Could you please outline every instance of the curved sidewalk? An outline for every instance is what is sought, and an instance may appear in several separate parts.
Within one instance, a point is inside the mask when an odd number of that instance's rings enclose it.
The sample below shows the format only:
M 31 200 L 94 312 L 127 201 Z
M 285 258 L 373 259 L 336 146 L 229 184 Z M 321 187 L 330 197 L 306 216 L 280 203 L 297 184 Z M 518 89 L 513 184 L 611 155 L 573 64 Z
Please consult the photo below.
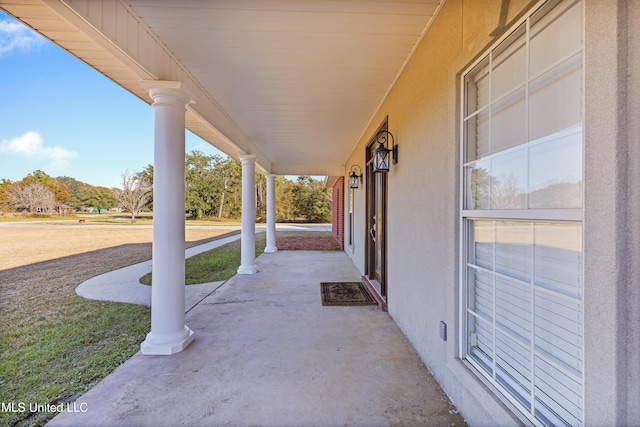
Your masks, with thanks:
M 143 262 L 105 273 L 83 282 L 76 287 L 76 294 L 88 299 L 105 301 L 131 303 L 151 307 L 151 286 L 143 285 L 138 281 L 141 277 L 152 271 L 152 260 Z M 199 302 L 225 282 L 223 281 L 185 286 L 185 312 L 189 311 Z M 189 258 L 200 253 L 216 248 L 240 239 L 241 233 L 200 245 L 185 249 L 185 258 Z M 301 225 L 277 224 L 277 231 L 330 231 L 330 226 L 310 224 Z M 255 232 L 262 231 L 265 227 L 257 226 Z M 232 227 L 232 229 L 239 229 L 239 227 Z
M 88 299 L 128 303 L 151 306 L 151 286 L 140 284 L 139 279 L 143 276 L 152 271 L 152 260 L 132 265 L 96 276 L 78 285 L 76 289 L 76 294 Z M 187 312 L 194 306 L 217 288 L 225 282 L 223 281 L 185 286 L 185 311 Z M 185 259 L 240 239 L 241 234 L 237 234 L 210 242 L 205 244 L 185 249 Z

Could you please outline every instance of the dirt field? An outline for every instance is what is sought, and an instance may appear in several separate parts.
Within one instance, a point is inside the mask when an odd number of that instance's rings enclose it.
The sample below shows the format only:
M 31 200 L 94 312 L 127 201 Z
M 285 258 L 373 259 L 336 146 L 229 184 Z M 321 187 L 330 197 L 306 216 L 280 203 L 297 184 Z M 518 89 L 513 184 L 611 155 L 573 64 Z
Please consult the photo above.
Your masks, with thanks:
M 136 259 L 151 259 L 152 228 L 120 227 L 85 227 L 81 225 L 75 226 L 42 226 L 30 225 L 18 227 L 0 227 L 0 271 L 13 268 L 108 248 L 113 248 L 126 245 L 136 245 L 126 247 L 127 252 L 134 250 L 129 256 Z M 229 232 L 229 230 L 212 228 L 202 229 L 186 229 L 187 247 Z

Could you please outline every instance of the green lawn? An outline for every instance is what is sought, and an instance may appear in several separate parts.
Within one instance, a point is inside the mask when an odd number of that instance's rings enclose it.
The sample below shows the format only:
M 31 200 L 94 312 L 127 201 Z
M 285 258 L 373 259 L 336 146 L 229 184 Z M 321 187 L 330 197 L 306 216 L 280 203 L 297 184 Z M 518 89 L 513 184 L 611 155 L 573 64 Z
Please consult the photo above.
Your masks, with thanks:
M 35 404 L 56 404 L 74 401 L 139 350 L 139 345 L 150 328 L 150 314 L 148 308 L 136 305 L 91 301 L 75 296 L 69 296 L 65 301 L 52 301 L 48 310 L 58 310 L 64 314 L 60 316 L 40 315 L 36 307 L 19 307 L 23 321 L 17 324 L 5 324 L 0 339 L 2 354 L 0 365 L 0 401 L 26 405 Z M 28 408 L 25 413 L 0 412 L 0 425 L 37 426 L 43 425 L 55 414 L 30 412 Z
M 220 247 L 191 257 L 186 260 L 185 271 L 185 284 L 187 285 L 207 283 L 219 281 L 226 281 L 235 275 L 240 264 L 241 246 L 240 239 Z M 255 256 L 257 257 L 263 253 L 266 241 L 265 233 L 257 233 L 255 240 Z M 151 285 L 152 278 L 152 274 L 150 273 L 141 278 L 140 282 L 147 285 Z

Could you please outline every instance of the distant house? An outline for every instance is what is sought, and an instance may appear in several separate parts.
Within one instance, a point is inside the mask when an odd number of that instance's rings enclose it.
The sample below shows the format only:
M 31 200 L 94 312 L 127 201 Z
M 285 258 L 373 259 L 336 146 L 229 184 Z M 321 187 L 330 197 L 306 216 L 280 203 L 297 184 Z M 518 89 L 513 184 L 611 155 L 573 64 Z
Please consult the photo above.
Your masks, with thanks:
M 74 216 L 76 211 L 74 207 L 67 205 L 60 205 L 55 208 L 59 216 Z

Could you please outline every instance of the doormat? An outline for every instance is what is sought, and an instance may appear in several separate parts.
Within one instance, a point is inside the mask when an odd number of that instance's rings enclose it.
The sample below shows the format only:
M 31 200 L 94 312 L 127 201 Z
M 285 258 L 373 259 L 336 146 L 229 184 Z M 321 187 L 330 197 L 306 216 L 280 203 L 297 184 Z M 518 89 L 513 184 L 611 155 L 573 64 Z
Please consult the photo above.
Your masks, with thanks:
M 376 301 L 371 295 L 362 282 L 321 282 L 322 306 L 348 306 L 371 305 L 377 305 Z

